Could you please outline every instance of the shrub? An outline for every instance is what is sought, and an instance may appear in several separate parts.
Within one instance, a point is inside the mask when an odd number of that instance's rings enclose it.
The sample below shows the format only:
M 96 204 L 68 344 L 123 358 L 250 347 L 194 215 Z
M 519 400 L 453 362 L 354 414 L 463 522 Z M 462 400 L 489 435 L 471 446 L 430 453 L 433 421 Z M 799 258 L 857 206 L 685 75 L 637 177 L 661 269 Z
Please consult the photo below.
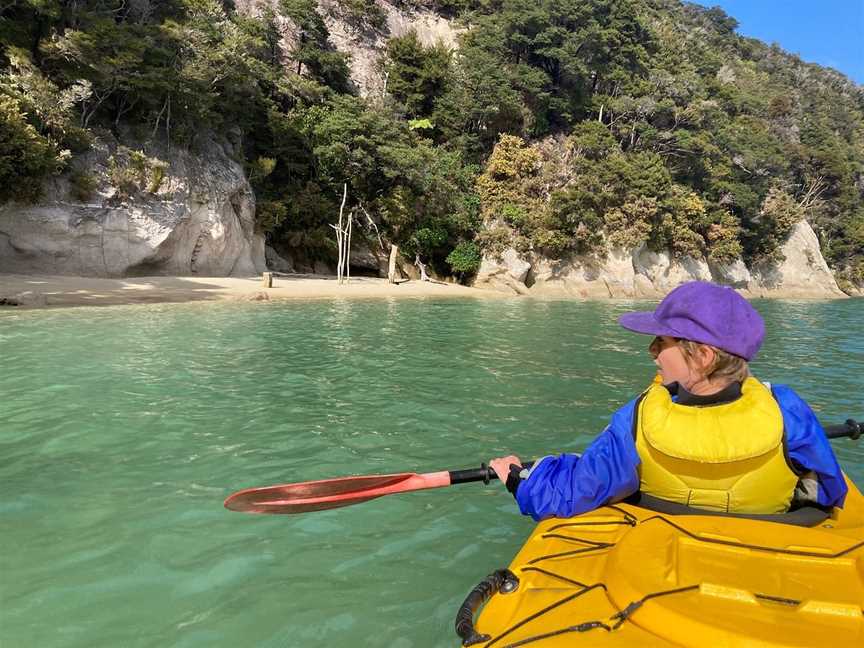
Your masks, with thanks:
M 31 202 L 38 200 L 42 191 L 42 181 L 48 176 L 58 172 L 65 162 L 65 157 L 49 139 L 39 134 L 34 127 L 27 122 L 14 99 L 0 95 L 0 203 L 12 200 Z
M 510 229 L 499 225 L 483 230 L 478 236 L 477 240 L 482 250 L 487 253 L 495 257 L 499 257 L 511 244 L 512 235 Z
M 143 151 L 129 149 L 120 145 L 115 154 L 108 158 L 108 174 L 111 184 L 118 190 L 118 194 L 122 197 L 128 197 L 145 190 L 151 193 L 157 193 L 164 179 L 169 164 L 157 158 L 148 157 Z
M 571 239 L 563 232 L 559 230 L 549 229 L 538 229 L 531 234 L 531 242 L 533 247 L 541 251 L 546 255 L 555 258 L 560 257 L 565 251 L 571 247 Z
M 151 193 L 157 193 L 165 177 L 165 172 L 168 167 L 168 163 L 156 158 L 149 159 L 151 171 L 150 183 L 147 190 Z
M 485 170 L 476 180 L 477 193 L 480 197 L 481 215 L 490 223 L 506 223 L 514 228 L 514 237 L 518 236 L 526 246 L 530 247 L 530 232 L 535 226 L 536 216 L 544 212 L 541 183 L 537 173 L 541 156 L 536 149 L 528 146 L 522 138 L 503 134 L 486 164 Z M 509 228 L 503 228 L 503 232 L 497 232 L 481 239 L 480 243 L 485 249 L 492 244 L 491 252 L 497 255 L 512 242 Z
M 668 249 L 674 257 L 686 257 L 701 258 L 705 252 L 705 241 L 701 233 L 706 225 L 707 212 L 704 201 L 695 193 L 680 185 L 674 185 L 670 196 L 662 205 L 666 212 L 657 224 L 648 243 L 655 250 Z
M 507 203 L 501 207 L 500 215 L 507 224 L 519 228 L 525 226 L 527 222 L 527 215 L 525 209 L 517 205 Z
M 271 200 L 266 200 L 257 202 L 256 209 L 256 220 L 262 232 L 273 232 L 284 222 L 288 215 L 288 208 L 284 202 Z
M 89 201 L 98 186 L 98 179 L 92 174 L 85 170 L 73 170 L 69 177 L 70 185 L 70 195 L 76 200 L 83 202 Z
M 259 156 L 252 162 L 249 165 L 248 173 L 250 182 L 254 184 L 257 183 L 271 175 L 275 169 L 278 161 L 274 158 L 270 157 Z
M 127 161 L 113 155 L 108 158 L 108 176 L 111 183 L 117 190 L 119 197 L 127 197 L 133 195 L 137 190 L 137 176 L 134 170 L 130 166 Z
M 598 214 L 598 209 L 596 203 L 596 194 L 579 186 L 575 185 L 562 190 L 556 191 L 551 194 L 545 221 L 546 226 L 553 229 L 559 229 L 568 233 L 570 237 L 569 246 L 573 248 L 577 254 L 585 255 L 594 253 L 601 249 L 603 242 L 602 228 L 604 221 Z
M 763 202 L 760 214 L 776 238 L 782 241 L 786 238 L 796 224 L 805 218 L 804 207 L 797 202 L 794 197 L 783 189 L 775 186 L 770 189 Z
M 478 271 L 482 261 L 482 257 L 480 249 L 476 243 L 468 241 L 462 241 L 454 248 L 446 258 L 446 262 L 450 265 L 452 270 L 460 276 L 472 275 Z
M 576 158 L 584 157 L 590 160 L 598 160 L 606 157 L 615 152 L 621 152 L 618 143 L 607 126 L 595 120 L 582 121 L 574 127 L 572 133 L 567 141 L 567 149 L 573 153 Z
M 364 31 L 368 30 L 375 31 L 381 31 L 385 29 L 387 25 L 387 19 L 386 14 L 374 1 L 364 0 L 337 0 L 345 21 L 356 29 Z
M 639 198 L 612 209 L 604 215 L 608 239 L 611 244 L 626 248 L 635 248 L 647 241 L 652 230 L 652 223 L 657 220 L 659 210 L 657 202 L 654 198 Z
M 741 227 L 734 215 L 724 209 L 717 209 L 710 215 L 713 221 L 708 230 L 707 237 L 709 249 L 708 259 L 716 262 L 728 263 L 740 258 L 743 250 L 739 237 Z

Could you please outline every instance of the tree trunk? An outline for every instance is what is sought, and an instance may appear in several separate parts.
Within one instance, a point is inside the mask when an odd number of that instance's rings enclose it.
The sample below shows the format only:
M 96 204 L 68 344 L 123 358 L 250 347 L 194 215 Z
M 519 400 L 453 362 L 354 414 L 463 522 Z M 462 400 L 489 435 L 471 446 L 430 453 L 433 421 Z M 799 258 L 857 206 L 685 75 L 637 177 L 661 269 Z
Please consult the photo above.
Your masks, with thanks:
M 339 284 L 343 283 L 344 267 L 344 258 L 345 232 L 343 228 L 343 217 L 344 209 L 347 198 L 347 183 L 344 183 L 343 188 L 343 198 L 340 207 L 337 233 L 338 251 L 337 278 Z

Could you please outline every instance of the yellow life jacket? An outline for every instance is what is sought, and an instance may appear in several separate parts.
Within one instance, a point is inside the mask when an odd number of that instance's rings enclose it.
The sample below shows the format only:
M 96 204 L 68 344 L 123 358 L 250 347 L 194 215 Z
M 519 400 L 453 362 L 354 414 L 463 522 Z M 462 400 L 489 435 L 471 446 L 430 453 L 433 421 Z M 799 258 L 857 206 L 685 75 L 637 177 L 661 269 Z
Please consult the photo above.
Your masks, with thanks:
M 779 513 L 788 509 L 798 478 L 787 462 L 784 450 L 784 425 L 781 411 L 770 390 L 751 376 L 742 385 L 742 396 L 733 402 L 708 406 L 687 406 L 674 403 L 668 389 L 655 383 L 642 396 L 635 413 L 634 428 L 635 442 L 640 458 L 640 488 L 642 492 L 667 500 L 699 508 L 728 512 L 751 513 Z

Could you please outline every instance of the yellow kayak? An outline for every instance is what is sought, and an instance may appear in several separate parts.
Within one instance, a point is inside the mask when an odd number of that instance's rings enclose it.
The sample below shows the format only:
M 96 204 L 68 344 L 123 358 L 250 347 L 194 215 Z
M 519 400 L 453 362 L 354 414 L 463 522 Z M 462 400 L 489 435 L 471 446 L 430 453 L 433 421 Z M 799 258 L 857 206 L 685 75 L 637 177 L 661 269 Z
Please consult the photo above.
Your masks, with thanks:
M 829 646 L 833 648 L 864 646 L 864 496 L 848 478 L 849 491 L 844 508 L 811 527 L 724 516 L 668 514 L 621 502 L 570 519 L 550 519 L 540 523 L 508 568 L 490 576 L 484 593 L 475 589 L 456 621 L 460 635 L 479 646 L 496 647 L 666 646 L 731 647 Z M 495 590 L 472 627 L 472 609 Z

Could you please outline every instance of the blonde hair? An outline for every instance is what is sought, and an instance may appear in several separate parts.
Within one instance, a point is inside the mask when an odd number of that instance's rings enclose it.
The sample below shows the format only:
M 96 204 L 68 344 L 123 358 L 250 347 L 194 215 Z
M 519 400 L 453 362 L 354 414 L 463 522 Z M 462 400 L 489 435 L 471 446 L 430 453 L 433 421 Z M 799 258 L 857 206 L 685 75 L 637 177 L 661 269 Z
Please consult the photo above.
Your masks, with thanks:
M 705 378 L 712 380 L 720 380 L 732 382 L 742 382 L 751 375 L 748 364 L 745 359 L 727 352 L 714 346 L 685 339 L 678 339 L 678 344 L 688 365 L 691 366 L 698 346 L 707 346 L 713 350 L 715 354 L 714 360 L 705 372 Z

